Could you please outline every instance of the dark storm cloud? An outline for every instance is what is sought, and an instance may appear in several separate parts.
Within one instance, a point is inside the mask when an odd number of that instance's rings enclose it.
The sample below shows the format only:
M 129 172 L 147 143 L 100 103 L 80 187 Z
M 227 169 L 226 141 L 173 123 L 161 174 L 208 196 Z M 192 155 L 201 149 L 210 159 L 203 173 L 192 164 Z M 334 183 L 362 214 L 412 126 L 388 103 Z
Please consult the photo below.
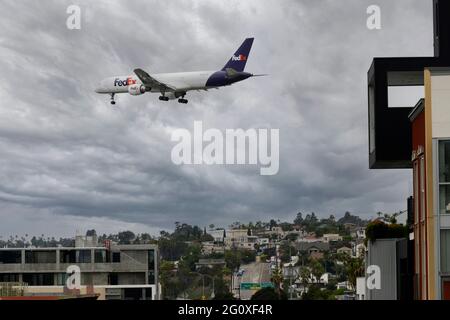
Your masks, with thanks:
M 3 1 L 0 16 L 0 140 L 0 216 L 9 224 L 3 230 L 23 232 L 34 214 L 57 234 L 73 223 L 81 229 L 100 224 L 109 230 L 116 230 L 118 226 L 168 228 L 177 220 L 204 225 L 211 223 L 226 225 L 233 221 L 264 220 L 273 217 L 292 218 L 298 210 L 340 215 L 347 210 L 369 216 L 380 210 L 391 211 L 403 209 L 409 190 L 410 173 L 406 171 L 368 171 L 366 73 L 373 56 L 416 56 L 432 54 L 431 1 L 365 1 L 357 0 L 335 1 L 46 1 Z M 280 128 L 280 172 L 277 176 L 261 177 L 257 167 L 211 166 L 177 167 L 170 160 L 171 147 L 170 134 L 176 128 L 192 129 L 194 120 L 203 120 L 205 128 Z M 248 35 L 256 38 L 247 68 L 252 72 L 271 74 L 266 78 L 251 79 L 241 84 L 212 92 L 190 94 L 190 104 L 160 103 L 155 94 L 138 97 L 119 96 L 117 107 L 110 107 L 107 96 L 96 95 L 92 90 L 102 77 L 128 74 L 137 66 L 152 73 L 220 69 L 236 47 Z M 382 8 L 382 30 L 370 32 L 366 27 L 366 7 L 375 3 Z M 82 8 L 82 30 L 66 29 L 66 8 L 73 3 Z

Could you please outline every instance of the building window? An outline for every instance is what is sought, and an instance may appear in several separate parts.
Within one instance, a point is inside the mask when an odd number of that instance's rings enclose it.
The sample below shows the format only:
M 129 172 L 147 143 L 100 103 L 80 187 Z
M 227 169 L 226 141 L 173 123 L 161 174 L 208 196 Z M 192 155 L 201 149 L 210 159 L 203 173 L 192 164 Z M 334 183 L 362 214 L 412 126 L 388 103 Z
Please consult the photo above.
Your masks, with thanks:
M 415 232 L 414 236 L 415 250 L 415 273 L 418 275 L 420 272 L 420 236 L 419 232 L 420 232 L 419 224 L 417 224 L 414 228 Z
M 69 275 L 66 273 L 60 273 L 56 274 L 56 285 L 61 286 L 66 286 L 66 283 Z
M 108 284 L 111 285 L 117 285 L 119 284 L 118 279 L 118 274 L 116 273 L 112 273 L 108 275 Z
M 450 273 L 450 229 L 448 230 L 444 229 L 446 230 L 441 230 L 441 272 L 444 273 Z
M 426 268 L 427 268 L 426 262 L 427 258 L 426 251 L 426 238 L 425 223 L 421 223 L 421 253 L 422 273 L 421 271 L 422 279 L 422 298 L 425 299 L 427 298 L 427 272 Z
M 420 221 L 425 221 L 426 212 L 425 207 L 425 160 L 423 155 L 421 158 L 420 156 L 420 211 L 419 216 L 420 214 Z
M 146 288 L 145 291 L 145 299 L 148 300 L 152 300 L 152 288 Z
M 56 263 L 56 251 L 52 250 L 54 251 L 26 251 L 25 254 L 25 263 L 30 264 L 52 263 Z
M 126 288 L 124 289 L 123 290 L 123 299 L 126 300 L 142 300 L 144 291 L 142 288 Z
M 120 263 L 121 261 L 121 257 L 120 252 L 113 252 L 112 255 L 112 262 L 115 263 Z
M 23 276 L 23 282 L 28 284 L 30 286 L 53 286 L 54 284 L 54 274 L 52 273 L 24 273 Z
M 441 141 L 439 147 L 439 177 L 440 177 L 439 181 L 445 183 L 443 182 L 447 182 L 450 183 L 450 141 Z
M 92 286 L 94 284 L 93 279 L 94 279 L 94 275 L 91 273 L 83 273 L 81 277 L 81 284 L 83 285 Z
M 78 263 L 91 263 L 91 250 L 77 250 L 78 259 Z
M 154 270 L 155 256 L 155 250 L 148 250 L 148 269 L 150 270 Z
M 414 223 L 419 223 L 419 195 L 418 166 L 418 161 L 414 161 L 413 172 L 414 195 Z
M 418 276 L 420 273 L 420 219 L 419 210 L 420 212 L 419 200 L 420 196 L 419 191 L 419 169 L 418 160 L 413 162 L 413 172 L 414 204 L 413 208 L 414 212 L 414 228 L 415 234 L 414 232 L 415 254 L 415 272 Z
M 12 251 L 9 250 L 5 251 L 0 251 L 0 264 L 21 264 L 21 251 Z
M 439 210 L 440 214 L 450 214 L 450 141 L 441 141 L 439 144 Z
M 440 185 L 439 189 L 440 196 L 439 194 L 440 202 L 440 214 L 450 214 L 450 186 L 448 185 Z
M 60 253 L 60 263 L 76 263 L 76 251 L 74 250 L 61 250 Z
M 19 275 L 17 274 L 0 274 L 0 283 L 5 282 L 19 282 Z
M 94 256 L 95 263 L 106 263 L 106 251 L 104 250 L 95 250 Z

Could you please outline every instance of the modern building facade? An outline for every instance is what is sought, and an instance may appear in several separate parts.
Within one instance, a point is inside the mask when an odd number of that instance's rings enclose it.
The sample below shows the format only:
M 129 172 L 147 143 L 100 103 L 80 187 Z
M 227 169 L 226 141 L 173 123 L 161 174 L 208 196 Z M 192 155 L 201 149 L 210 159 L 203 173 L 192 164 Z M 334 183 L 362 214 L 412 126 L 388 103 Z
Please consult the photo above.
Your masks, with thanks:
M 46 295 L 46 296 L 67 294 L 68 290 L 66 286 L 67 279 L 71 274 L 67 272 L 68 268 L 75 266 L 80 269 L 80 285 L 79 294 L 93 293 L 98 294 L 100 299 L 118 299 L 151 300 L 159 298 L 158 275 L 158 246 L 147 245 L 119 245 L 87 247 L 23 248 L 0 248 L 0 283 L 17 283 L 25 288 L 24 295 Z
M 407 168 L 412 169 L 413 201 L 413 230 L 411 238 L 414 242 L 414 298 L 423 300 L 450 299 L 450 108 L 450 20 L 446 17 L 450 11 L 450 1 L 433 0 L 434 24 L 434 57 L 375 58 L 368 73 L 369 135 L 369 168 L 378 169 Z M 414 106 L 393 107 L 389 105 L 389 89 L 396 87 L 416 87 L 423 86 L 423 98 Z
M 450 101 L 450 68 L 427 68 L 424 75 L 425 81 L 425 98 L 420 101 L 409 115 L 412 123 L 412 155 L 411 159 L 413 164 L 414 234 L 415 243 L 416 297 L 422 299 L 450 299 L 450 112 L 448 108 Z
M 399 239 L 393 238 L 391 239 L 378 239 L 375 241 L 368 241 L 368 248 L 365 261 L 366 265 L 366 270 L 371 266 L 375 266 L 379 267 L 380 273 L 380 284 L 379 288 L 369 288 L 364 285 L 364 294 L 365 300 L 413 300 L 413 291 L 411 278 L 413 271 L 410 256 L 411 252 L 407 239 Z M 359 294 L 363 294 L 361 288 L 359 288 Z M 365 281 L 368 282 L 368 275 L 366 275 Z

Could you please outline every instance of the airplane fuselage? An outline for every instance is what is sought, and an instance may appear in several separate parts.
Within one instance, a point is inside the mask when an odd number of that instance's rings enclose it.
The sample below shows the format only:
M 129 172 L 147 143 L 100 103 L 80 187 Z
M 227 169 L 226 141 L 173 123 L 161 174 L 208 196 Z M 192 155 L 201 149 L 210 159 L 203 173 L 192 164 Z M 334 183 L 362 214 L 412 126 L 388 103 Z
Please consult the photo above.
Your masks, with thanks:
M 233 84 L 251 77 L 251 74 L 246 72 L 238 72 L 230 76 L 224 71 L 201 71 L 197 72 L 164 73 L 156 74 L 152 74 L 152 77 L 160 82 L 176 88 L 176 91 L 185 92 L 192 90 L 205 90 Z M 142 81 L 135 75 L 128 75 L 124 76 L 116 76 L 103 79 L 95 90 L 98 93 L 110 94 L 115 93 L 125 93 L 129 92 L 129 86 L 138 85 L 143 85 Z M 160 88 L 147 88 L 146 92 L 161 92 Z
M 128 93 L 134 96 L 141 95 L 147 92 L 157 92 L 161 94 L 159 100 L 165 101 L 178 98 L 178 102 L 187 104 L 188 100 L 184 98 L 188 91 L 195 90 L 205 90 L 227 86 L 254 76 L 262 76 L 252 74 L 244 71 L 253 41 L 253 38 L 247 38 L 220 71 L 207 71 L 153 74 L 151 75 L 144 70 L 139 68 L 134 70 L 134 74 L 122 76 L 109 77 L 101 81 L 95 91 L 102 94 L 109 94 L 111 97 L 111 104 L 115 104 L 114 95 L 121 93 Z

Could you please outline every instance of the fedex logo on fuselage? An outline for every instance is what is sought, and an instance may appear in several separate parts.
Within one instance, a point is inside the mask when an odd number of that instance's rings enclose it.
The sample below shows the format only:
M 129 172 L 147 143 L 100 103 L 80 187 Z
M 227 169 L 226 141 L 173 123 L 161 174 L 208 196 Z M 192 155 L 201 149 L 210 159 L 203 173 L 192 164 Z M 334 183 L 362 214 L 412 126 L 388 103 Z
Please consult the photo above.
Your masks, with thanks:
M 248 58 L 244 55 L 241 54 L 237 56 L 233 55 L 232 57 L 232 61 L 246 61 L 247 59 Z
M 129 77 L 124 80 L 118 79 L 120 78 L 115 78 L 114 82 L 114 86 L 126 86 L 136 84 L 136 80 L 131 77 Z

